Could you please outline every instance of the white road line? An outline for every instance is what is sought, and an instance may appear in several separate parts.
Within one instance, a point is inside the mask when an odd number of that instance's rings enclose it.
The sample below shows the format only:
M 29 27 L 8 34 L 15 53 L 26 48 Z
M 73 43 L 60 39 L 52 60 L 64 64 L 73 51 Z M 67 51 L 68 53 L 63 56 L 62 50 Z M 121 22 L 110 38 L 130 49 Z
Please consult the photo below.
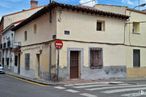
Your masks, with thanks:
M 122 89 L 111 90 L 103 91 L 101 92 L 108 94 L 114 93 L 125 92 L 133 91 L 140 90 L 146 90 L 146 87 L 142 87 L 140 88 L 134 88 Z
M 71 89 L 69 89 L 65 90 L 65 91 L 73 93 L 78 93 L 79 91 Z
M 80 94 L 81 96 L 90 97 L 96 97 L 98 96 L 87 93 L 84 93 Z
M 93 88 L 87 89 L 86 90 L 94 91 L 95 90 L 103 90 L 110 89 L 123 88 L 129 88 L 138 87 L 142 87 L 146 86 L 146 85 L 124 85 L 126 86 L 121 85 L 123 86 L 118 86 L 106 87 Z
M 137 93 L 133 93 L 123 94 L 120 96 L 129 97 L 137 97 L 146 95 L 146 93 L 142 93 L 138 92 Z
M 107 84 L 105 85 L 91 85 L 79 86 L 73 86 L 73 88 L 88 88 L 92 87 L 105 86 L 112 86 Z
M 65 89 L 65 87 L 57 86 L 53 88 L 60 89 Z
M 68 84 L 63 86 L 77 86 L 86 85 L 97 84 L 101 85 L 99 84 L 108 84 L 110 82 L 93 82 L 89 83 L 84 83 L 72 84 Z

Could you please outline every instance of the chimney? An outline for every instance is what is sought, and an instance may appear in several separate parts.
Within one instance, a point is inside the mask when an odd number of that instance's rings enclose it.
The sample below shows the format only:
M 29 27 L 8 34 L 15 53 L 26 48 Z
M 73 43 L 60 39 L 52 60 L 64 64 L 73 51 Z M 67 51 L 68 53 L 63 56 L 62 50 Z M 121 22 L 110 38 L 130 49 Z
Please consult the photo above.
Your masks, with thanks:
M 31 8 L 33 8 L 38 7 L 38 1 L 36 0 L 31 0 L 30 2 Z

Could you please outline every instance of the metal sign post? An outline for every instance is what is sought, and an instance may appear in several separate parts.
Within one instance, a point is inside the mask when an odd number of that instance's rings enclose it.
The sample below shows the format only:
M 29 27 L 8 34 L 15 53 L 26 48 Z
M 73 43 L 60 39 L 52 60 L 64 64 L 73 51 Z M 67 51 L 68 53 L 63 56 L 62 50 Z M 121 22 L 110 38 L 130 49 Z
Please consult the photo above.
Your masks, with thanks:
M 60 51 L 59 53 L 60 49 L 57 49 L 58 53 L 57 60 L 57 81 L 59 81 L 59 57 Z
M 59 81 L 59 60 L 60 50 L 63 46 L 63 44 L 62 40 L 55 40 L 55 46 L 57 50 L 58 55 L 57 56 L 57 81 Z

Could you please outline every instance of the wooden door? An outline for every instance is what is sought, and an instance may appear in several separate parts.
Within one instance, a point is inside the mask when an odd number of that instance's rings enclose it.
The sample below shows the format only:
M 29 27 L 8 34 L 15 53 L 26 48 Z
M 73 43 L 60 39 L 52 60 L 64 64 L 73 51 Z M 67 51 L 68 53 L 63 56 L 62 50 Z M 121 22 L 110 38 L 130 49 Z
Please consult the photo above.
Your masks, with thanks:
M 79 78 L 79 51 L 71 51 L 70 54 L 70 78 L 72 79 Z
M 40 77 L 40 54 L 36 54 L 37 59 L 38 71 L 38 77 Z

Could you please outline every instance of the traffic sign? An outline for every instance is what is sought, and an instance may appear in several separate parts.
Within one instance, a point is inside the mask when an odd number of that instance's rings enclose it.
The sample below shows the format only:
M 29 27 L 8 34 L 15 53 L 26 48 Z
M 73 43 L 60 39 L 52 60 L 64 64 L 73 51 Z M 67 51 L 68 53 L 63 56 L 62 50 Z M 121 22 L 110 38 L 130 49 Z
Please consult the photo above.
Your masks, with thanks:
M 59 39 L 55 40 L 55 45 L 56 49 L 61 49 L 63 47 L 63 43 L 62 40 L 57 40 Z

